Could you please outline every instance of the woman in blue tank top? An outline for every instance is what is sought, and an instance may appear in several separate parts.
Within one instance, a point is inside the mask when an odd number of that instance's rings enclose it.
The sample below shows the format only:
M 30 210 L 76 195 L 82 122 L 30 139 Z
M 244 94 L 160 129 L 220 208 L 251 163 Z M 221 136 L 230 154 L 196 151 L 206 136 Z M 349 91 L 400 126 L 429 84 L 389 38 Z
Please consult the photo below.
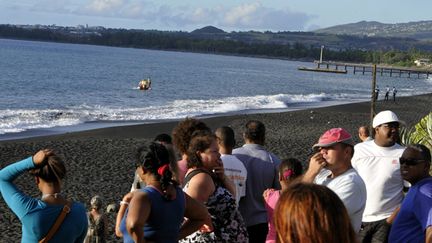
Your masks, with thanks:
M 208 214 L 207 210 L 204 205 L 187 196 L 177 185 L 172 179 L 172 174 L 169 168 L 169 154 L 167 150 L 163 145 L 157 143 L 153 143 L 148 147 L 143 147 L 138 149 L 137 158 L 137 172 L 147 186 L 139 190 L 132 192 L 131 200 L 120 225 L 120 230 L 123 235 L 124 242 L 141 242 L 145 241 L 154 242 L 178 242 L 178 240 L 185 237 L 195 231 L 204 224 Z M 184 217 L 189 219 L 184 221 Z

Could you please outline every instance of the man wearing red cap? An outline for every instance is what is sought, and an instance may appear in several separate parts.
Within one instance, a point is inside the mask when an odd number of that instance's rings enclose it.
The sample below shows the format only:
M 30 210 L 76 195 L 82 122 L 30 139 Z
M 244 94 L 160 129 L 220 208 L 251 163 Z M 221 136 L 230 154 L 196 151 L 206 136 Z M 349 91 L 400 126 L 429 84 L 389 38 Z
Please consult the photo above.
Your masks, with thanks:
M 363 181 L 356 171 L 351 165 L 351 160 L 354 150 L 354 142 L 351 135 L 345 130 L 341 128 L 332 128 L 324 133 L 313 147 L 318 152 L 312 156 L 309 163 L 309 167 L 302 180 L 305 182 L 314 183 L 327 186 L 337 194 L 343 202 L 347 210 L 351 220 L 352 225 L 355 231 L 359 232 L 362 221 L 362 216 L 366 202 L 366 188 Z
M 364 181 L 366 185 L 367 193 L 367 198 L 366 207 L 363 214 L 363 221 L 361 230 L 359 234 L 362 242 L 386 242 L 392 221 L 392 214 L 399 206 L 403 199 L 403 181 L 400 172 L 399 158 L 402 154 L 405 148 L 397 143 L 399 136 L 399 127 L 401 122 L 393 111 L 387 110 L 379 113 L 374 117 L 372 126 L 375 132 L 374 140 L 364 142 L 357 144 L 354 148 L 354 155 L 352 159 L 352 164 Z

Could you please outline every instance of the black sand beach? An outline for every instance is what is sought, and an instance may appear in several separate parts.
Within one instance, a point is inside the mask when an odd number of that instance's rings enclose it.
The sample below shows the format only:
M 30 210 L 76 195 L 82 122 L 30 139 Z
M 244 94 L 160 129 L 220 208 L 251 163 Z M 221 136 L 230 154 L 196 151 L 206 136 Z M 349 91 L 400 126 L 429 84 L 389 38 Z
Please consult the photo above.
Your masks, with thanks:
M 42 148 L 52 148 L 64 157 L 67 164 L 68 176 L 64 186 L 66 195 L 74 200 L 84 202 L 88 207 L 90 198 L 97 194 L 103 197 L 107 203 L 119 202 L 123 194 L 129 191 L 133 177 L 134 168 L 133 163 L 133 156 L 137 147 L 147 143 L 160 133 L 170 133 L 177 122 L 127 126 L 107 128 L 45 137 L 38 137 L 19 140 L 0 142 L 0 168 L 32 155 Z M 240 115 L 202 119 L 213 129 L 226 124 L 235 130 L 238 147 L 243 143 L 241 136 L 243 126 L 247 120 L 254 119 L 261 120 L 266 126 L 267 132 L 266 147 L 281 158 L 292 157 L 299 158 L 306 164 L 311 151 L 311 147 L 325 130 L 334 127 L 342 127 L 348 130 L 358 141 L 357 130 L 360 125 L 369 124 L 370 114 L 370 102 L 359 103 L 280 113 L 275 113 Z M 389 109 L 394 111 L 409 126 L 413 125 L 432 110 L 432 94 L 398 98 L 397 102 L 387 101 L 379 101 L 376 108 L 377 112 Z M 21 230 L 19 221 L 2 200 L 0 200 L 0 242 L 17 242 L 20 238 Z M 21 189 L 33 196 L 38 197 L 37 189 L 34 184 L 34 179 L 26 175 L 15 180 Z M 110 219 L 114 218 L 116 213 L 112 213 Z M 115 241 L 113 236 L 110 241 Z

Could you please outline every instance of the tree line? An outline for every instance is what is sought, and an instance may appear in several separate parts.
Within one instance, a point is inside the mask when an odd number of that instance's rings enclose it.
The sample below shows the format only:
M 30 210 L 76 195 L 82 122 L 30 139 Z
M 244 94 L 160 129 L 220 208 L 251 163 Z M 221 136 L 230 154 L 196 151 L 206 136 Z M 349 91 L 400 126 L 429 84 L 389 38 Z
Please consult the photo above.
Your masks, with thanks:
M 38 29 L 26 29 L 9 25 L 0 25 L 0 38 L 5 38 L 70 43 L 100 45 L 108 46 L 141 48 L 159 50 L 168 50 L 219 54 L 251 56 L 310 61 L 319 59 L 320 51 L 320 46 L 309 45 L 298 42 L 279 44 L 262 42 L 244 41 L 220 38 L 206 39 L 187 32 L 147 30 L 105 29 L 94 32 L 73 32 L 62 30 Z M 412 48 L 407 51 L 395 50 L 387 50 L 383 51 L 379 50 L 349 49 L 341 49 L 332 48 L 326 49 L 324 55 L 326 60 L 349 62 L 384 64 L 402 66 L 410 66 L 414 65 L 414 60 L 420 58 L 432 58 L 430 53 Z

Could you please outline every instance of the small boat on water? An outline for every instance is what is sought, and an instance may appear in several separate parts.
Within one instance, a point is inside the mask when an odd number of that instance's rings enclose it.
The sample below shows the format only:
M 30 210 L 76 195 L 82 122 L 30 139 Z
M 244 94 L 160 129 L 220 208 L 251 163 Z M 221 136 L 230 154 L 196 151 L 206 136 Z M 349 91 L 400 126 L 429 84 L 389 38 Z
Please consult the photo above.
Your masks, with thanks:
M 144 79 L 139 82 L 138 87 L 141 90 L 147 90 L 151 89 L 151 79 L 149 78 L 145 79 Z

